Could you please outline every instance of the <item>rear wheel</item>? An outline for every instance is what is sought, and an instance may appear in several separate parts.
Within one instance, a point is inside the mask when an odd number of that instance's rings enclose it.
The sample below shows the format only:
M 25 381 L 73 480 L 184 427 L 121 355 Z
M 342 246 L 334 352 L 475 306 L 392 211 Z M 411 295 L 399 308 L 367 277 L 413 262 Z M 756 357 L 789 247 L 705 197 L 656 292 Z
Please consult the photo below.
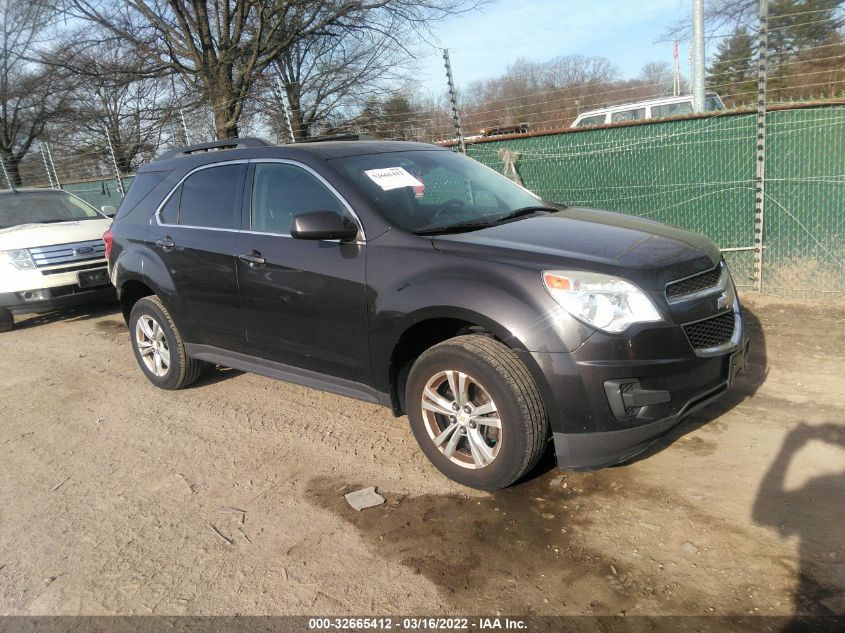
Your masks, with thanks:
M 0 332 L 6 332 L 12 330 L 14 325 L 14 319 L 12 313 L 8 309 L 0 307 Z
M 147 378 L 155 385 L 163 389 L 172 390 L 183 388 L 195 382 L 200 374 L 203 362 L 187 357 L 183 339 L 171 316 L 158 297 L 149 296 L 139 300 L 133 307 L 130 316 L 129 327 L 133 350 L 138 363 Z
M 414 434 L 423 451 L 436 467 L 448 477 L 464 485 L 487 490 L 506 487 L 528 472 L 542 455 L 548 436 L 546 415 L 538 389 L 525 366 L 511 349 L 491 338 L 478 334 L 450 339 L 429 349 L 418 358 L 409 374 L 406 395 L 408 414 Z

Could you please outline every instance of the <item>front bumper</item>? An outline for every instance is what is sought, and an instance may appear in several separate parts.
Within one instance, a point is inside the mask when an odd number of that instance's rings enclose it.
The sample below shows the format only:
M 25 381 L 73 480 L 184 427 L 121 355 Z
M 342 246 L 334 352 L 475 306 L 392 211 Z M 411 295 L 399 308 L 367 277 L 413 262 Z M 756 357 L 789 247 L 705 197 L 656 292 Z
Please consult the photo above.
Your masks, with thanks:
M 82 288 L 75 284 L 67 285 L 41 289 L 47 295 L 47 298 L 35 300 L 25 300 L 22 292 L 0 293 L 0 306 L 7 309 L 14 314 L 39 314 L 91 302 L 116 300 L 116 289 L 110 285 L 103 285 L 90 288 Z
M 561 468 L 577 470 L 599 468 L 621 463 L 642 452 L 684 419 L 721 396 L 729 389 L 738 372 L 744 368 L 749 344 L 744 334 L 741 314 L 737 308 L 738 329 L 731 345 L 720 354 L 701 356 L 693 352 L 680 327 L 670 327 L 647 331 L 628 340 L 597 333 L 572 354 L 530 353 L 531 359 L 543 377 L 542 390 L 547 407 L 558 464 Z

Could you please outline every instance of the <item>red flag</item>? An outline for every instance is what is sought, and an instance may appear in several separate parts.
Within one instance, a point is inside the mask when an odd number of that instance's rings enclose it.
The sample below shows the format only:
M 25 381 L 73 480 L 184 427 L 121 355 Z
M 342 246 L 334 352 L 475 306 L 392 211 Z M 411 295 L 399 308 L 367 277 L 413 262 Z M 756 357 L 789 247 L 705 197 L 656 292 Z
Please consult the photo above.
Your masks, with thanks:
M 676 60 L 678 57 L 678 41 L 677 37 L 674 44 L 673 56 Z

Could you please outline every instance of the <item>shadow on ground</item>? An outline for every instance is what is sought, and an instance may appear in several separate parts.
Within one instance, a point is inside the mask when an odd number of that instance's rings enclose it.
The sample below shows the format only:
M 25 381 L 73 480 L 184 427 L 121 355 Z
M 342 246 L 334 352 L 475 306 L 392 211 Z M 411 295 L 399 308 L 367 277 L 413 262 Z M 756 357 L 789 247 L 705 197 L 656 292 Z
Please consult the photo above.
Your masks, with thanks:
M 794 600 L 796 615 L 845 615 L 845 516 L 845 468 L 834 474 L 824 474 L 811 479 L 798 488 L 789 489 L 786 484 L 789 468 L 802 448 L 814 440 L 845 450 L 845 426 L 840 422 L 811 426 L 801 421 L 786 436 L 777 455 L 762 481 L 753 508 L 752 519 L 758 524 L 775 529 L 782 538 L 797 537 L 800 562 Z M 798 618 L 788 631 L 802 631 L 804 623 Z
M 80 305 L 41 314 L 35 314 L 15 315 L 15 321 L 14 330 L 22 330 L 60 322 L 66 322 L 85 321 L 112 315 L 120 314 L 120 305 L 115 301 L 106 301 Z

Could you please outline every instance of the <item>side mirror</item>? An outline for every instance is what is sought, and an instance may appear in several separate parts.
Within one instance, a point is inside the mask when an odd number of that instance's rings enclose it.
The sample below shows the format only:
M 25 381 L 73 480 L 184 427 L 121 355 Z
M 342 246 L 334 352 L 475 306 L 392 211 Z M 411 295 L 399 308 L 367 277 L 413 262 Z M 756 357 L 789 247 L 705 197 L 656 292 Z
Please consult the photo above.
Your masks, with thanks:
M 108 217 L 115 217 L 117 210 L 114 206 L 110 205 L 104 205 L 100 207 L 101 212 Z
M 358 227 L 351 222 L 332 211 L 314 211 L 293 216 L 290 233 L 293 238 L 307 240 L 332 240 L 349 241 L 354 240 L 358 233 Z

